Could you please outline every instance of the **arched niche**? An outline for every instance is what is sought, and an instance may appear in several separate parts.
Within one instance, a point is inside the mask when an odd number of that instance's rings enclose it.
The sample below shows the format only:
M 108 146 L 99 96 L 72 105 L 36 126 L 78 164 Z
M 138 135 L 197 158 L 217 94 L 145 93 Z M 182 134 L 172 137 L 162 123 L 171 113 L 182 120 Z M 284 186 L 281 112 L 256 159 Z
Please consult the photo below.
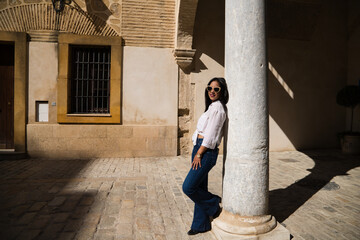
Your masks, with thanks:
M 114 29 L 107 25 L 106 21 L 90 13 L 83 11 L 80 7 L 76 6 L 66 5 L 63 11 L 59 13 L 56 13 L 53 8 L 52 4 L 46 3 L 37 3 L 33 4 L 25 4 L 6 8 L 0 11 L 0 31 L 19 32 L 27 32 L 37 30 L 57 31 L 82 35 L 118 36 L 119 35 Z

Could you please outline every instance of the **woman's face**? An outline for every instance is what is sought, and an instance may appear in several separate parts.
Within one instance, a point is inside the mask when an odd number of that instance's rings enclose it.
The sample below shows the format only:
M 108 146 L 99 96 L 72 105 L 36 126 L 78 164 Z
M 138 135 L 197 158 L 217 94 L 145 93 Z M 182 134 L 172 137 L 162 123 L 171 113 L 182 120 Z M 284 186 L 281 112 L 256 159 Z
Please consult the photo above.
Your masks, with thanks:
M 211 101 L 213 102 L 219 99 L 221 94 L 221 90 L 219 82 L 215 80 L 210 83 L 210 86 L 209 84 L 207 88 L 208 92 L 208 95 Z

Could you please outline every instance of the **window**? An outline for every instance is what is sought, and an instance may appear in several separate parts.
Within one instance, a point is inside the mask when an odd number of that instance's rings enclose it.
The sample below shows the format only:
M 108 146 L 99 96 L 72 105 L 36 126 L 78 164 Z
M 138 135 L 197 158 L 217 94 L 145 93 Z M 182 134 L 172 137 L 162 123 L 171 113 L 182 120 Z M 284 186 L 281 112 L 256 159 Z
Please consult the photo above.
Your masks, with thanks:
M 70 82 L 71 80 L 71 113 L 110 113 L 109 109 L 110 91 L 110 70 L 111 48 L 107 46 L 103 47 L 99 46 L 71 46 L 71 53 L 72 57 L 71 64 L 71 69 L 72 67 Z
M 121 74 L 122 52 L 122 37 L 89 36 L 59 33 L 59 67 L 57 90 L 57 121 L 60 123 L 120 123 L 121 117 Z

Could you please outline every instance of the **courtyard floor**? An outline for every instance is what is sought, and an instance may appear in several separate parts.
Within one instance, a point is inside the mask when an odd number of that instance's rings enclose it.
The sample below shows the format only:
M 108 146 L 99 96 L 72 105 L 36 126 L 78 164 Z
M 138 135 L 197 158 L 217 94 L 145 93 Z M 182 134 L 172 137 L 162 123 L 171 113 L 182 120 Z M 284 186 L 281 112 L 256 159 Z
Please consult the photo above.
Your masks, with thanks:
M 211 231 L 188 238 L 187 233 L 191 224 L 194 204 L 182 193 L 182 183 L 190 166 L 190 158 L 185 156 L 176 157 L 144 158 L 103 158 L 84 160 L 52 160 L 46 159 L 4 160 L 0 162 L 0 239 L 97 239 L 101 240 L 112 239 L 215 239 Z M 360 239 L 360 156 L 347 156 L 335 151 L 283 152 L 270 152 L 270 189 L 269 204 L 271 214 L 289 230 L 294 240 Z M 209 177 L 209 190 L 221 196 L 222 174 L 222 158 L 219 156 L 218 162 Z

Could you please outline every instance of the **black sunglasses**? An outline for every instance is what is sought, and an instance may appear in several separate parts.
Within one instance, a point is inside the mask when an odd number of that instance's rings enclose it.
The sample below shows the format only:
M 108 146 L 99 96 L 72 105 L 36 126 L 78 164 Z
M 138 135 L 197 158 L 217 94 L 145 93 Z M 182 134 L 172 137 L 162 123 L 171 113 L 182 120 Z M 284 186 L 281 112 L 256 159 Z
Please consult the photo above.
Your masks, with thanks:
M 216 93 L 220 92 L 221 88 L 219 87 L 214 87 L 214 88 L 210 86 L 206 86 L 208 87 L 206 88 L 208 92 L 212 91 L 213 90 L 213 88 Z

